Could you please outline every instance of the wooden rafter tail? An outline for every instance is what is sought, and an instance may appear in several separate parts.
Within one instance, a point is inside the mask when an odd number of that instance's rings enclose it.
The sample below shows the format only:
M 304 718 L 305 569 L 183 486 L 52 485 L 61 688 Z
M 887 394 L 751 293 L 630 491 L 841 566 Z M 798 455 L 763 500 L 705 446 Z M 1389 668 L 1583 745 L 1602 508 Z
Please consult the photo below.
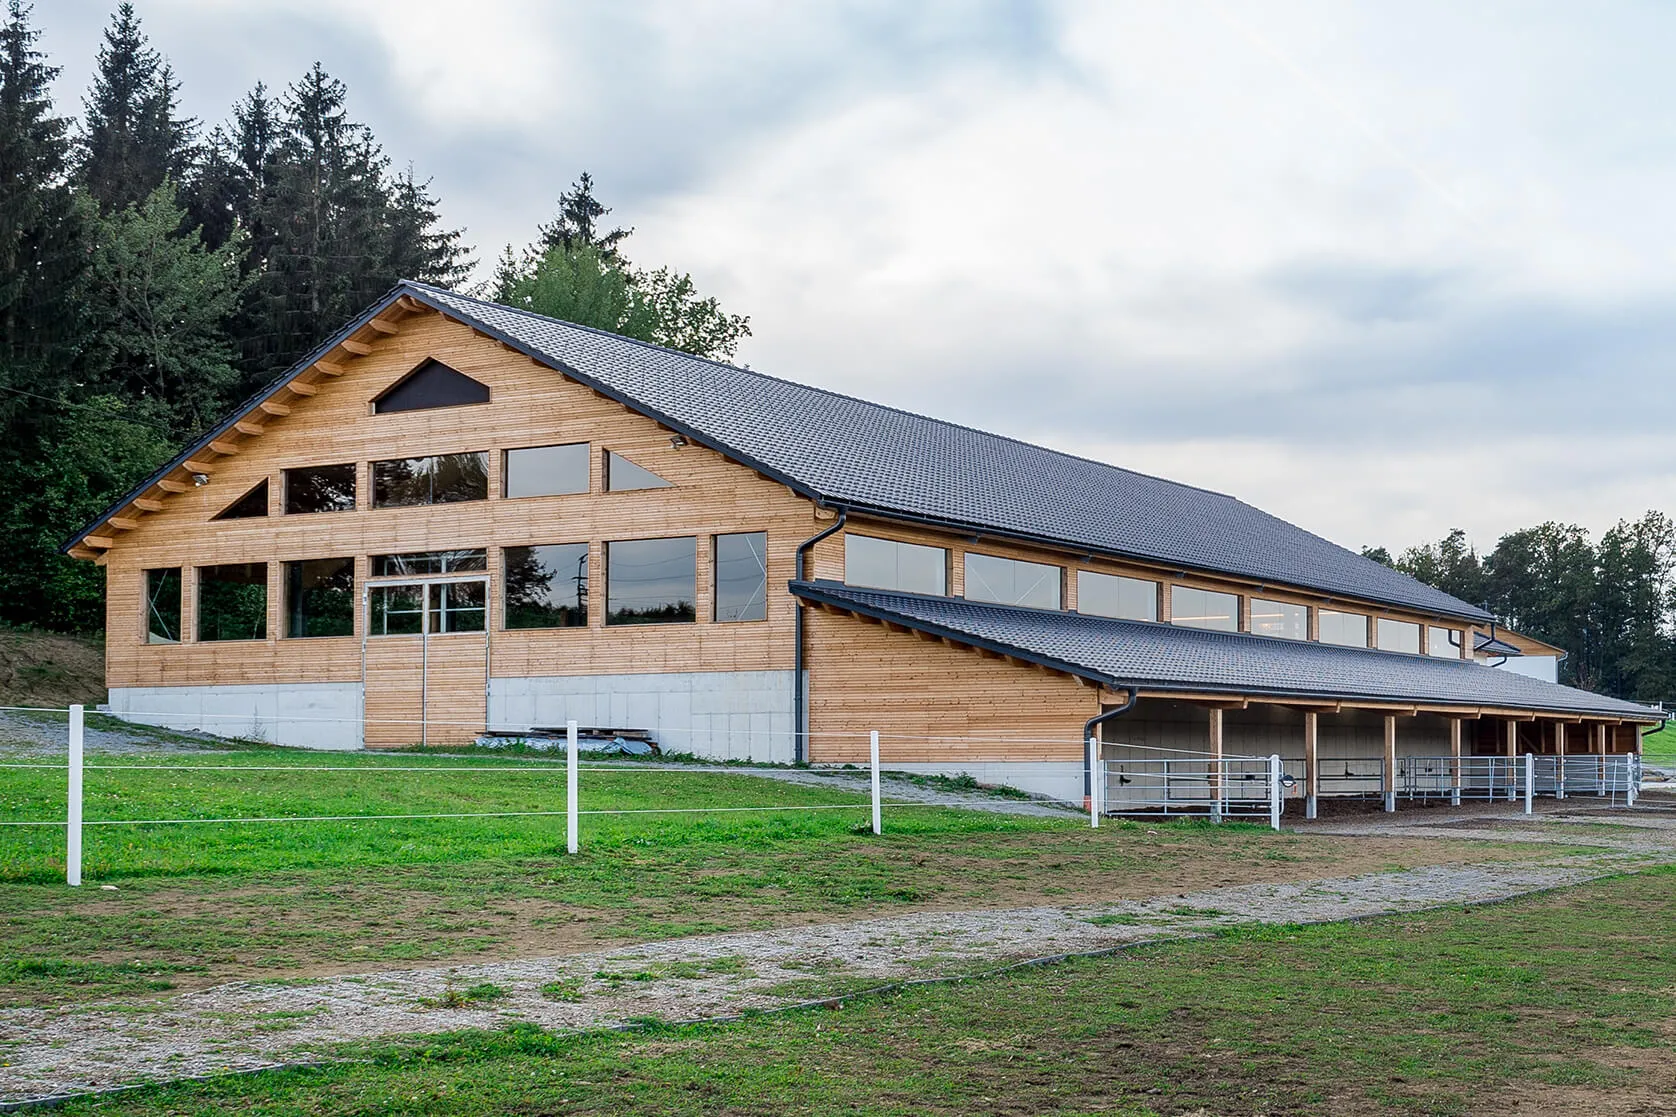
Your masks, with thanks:
M 138 498 L 133 503 L 134 507 L 145 512 L 158 512 L 162 511 L 165 505 L 162 501 L 149 498 Z
M 79 544 L 69 549 L 68 553 L 69 557 L 85 560 L 101 558 L 102 552 Z
M 85 536 L 82 542 L 89 547 L 105 550 L 114 546 L 115 542 L 114 538 L 105 536 L 91 535 Z
M 333 377 L 342 376 L 347 370 L 343 365 L 330 361 L 322 360 L 314 363 L 314 368 L 325 375 Z
M 122 531 L 130 531 L 140 527 L 140 521 L 136 518 L 124 516 L 110 516 L 105 522 L 106 526 Z
M 318 393 L 318 387 L 305 381 L 296 380 L 287 384 L 288 390 L 301 397 L 311 397 Z
M 164 478 L 157 481 L 157 487 L 169 493 L 181 493 L 187 491 L 193 486 L 188 482 L 172 478 Z
M 353 339 L 345 339 L 339 343 L 339 347 L 356 356 L 364 356 L 370 354 L 373 350 L 373 346 L 369 343 Z
M 291 406 L 268 399 L 260 404 L 260 409 L 270 416 L 283 417 L 291 414 Z
M 387 335 L 393 335 L 399 332 L 399 326 L 396 322 L 383 318 L 372 318 L 367 324 L 370 328 L 379 333 Z
M 199 460 L 189 460 L 182 463 L 182 467 L 191 473 L 197 473 L 210 474 L 215 471 L 215 466 L 211 463 Z
M 397 305 L 411 313 L 422 314 L 432 312 L 432 308 L 408 295 L 404 294 L 398 298 Z
M 242 420 L 235 423 L 234 428 L 238 432 L 252 437 L 259 436 L 264 433 L 266 428 L 262 424 L 246 420 Z
M 209 442 L 208 447 L 212 452 L 225 456 L 232 456 L 238 454 L 241 448 L 236 444 L 222 440 Z

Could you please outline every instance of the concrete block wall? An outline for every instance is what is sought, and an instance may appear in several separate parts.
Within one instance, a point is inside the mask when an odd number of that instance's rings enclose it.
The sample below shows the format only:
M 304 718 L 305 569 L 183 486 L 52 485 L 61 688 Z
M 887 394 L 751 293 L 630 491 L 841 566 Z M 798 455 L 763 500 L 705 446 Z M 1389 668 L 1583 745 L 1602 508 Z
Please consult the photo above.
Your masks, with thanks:
M 130 721 L 177 730 L 208 732 L 219 736 L 259 740 L 281 745 L 330 750 L 345 750 L 361 748 L 362 687 L 360 683 L 279 683 L 224 686 L 188 686 L 113 688 L 109 694 L 109 713 Z
M 788 763 L 793 759 L 791 671 L 761 671 L 518 677 L 490 679 L 488 724 L 492 730 L 517 732 L 536 727 L 558 727 L 573 719 L 586 726 L 651 730 L 662 749 L 709 758 Z

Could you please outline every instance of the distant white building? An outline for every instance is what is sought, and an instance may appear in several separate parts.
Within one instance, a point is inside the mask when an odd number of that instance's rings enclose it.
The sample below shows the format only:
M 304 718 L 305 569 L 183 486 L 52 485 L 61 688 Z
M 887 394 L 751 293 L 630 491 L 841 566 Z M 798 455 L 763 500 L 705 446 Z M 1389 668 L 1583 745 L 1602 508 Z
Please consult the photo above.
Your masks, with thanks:
M 1477 632 L 1474 644 L 1474 658 L 1480 662 L 1513 673 L 1550 683 L 1557 683 L 1558 664 L 1568 655 L 1564 650 L 1533 638 L 1504 629 L 1493 629 L 1491 633 Z

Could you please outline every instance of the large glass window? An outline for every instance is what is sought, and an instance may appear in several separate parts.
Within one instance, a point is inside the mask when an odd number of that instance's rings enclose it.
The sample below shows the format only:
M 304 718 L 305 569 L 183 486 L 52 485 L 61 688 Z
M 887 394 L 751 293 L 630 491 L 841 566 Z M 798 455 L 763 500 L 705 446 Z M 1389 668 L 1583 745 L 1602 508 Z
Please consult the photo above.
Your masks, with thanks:
M 967 552 L 964 559 L 964 596 L 971 600 L 1058 610 L 1061 603 L 1063 572 L 1060 566 L 1029 562 Z
M 671 482 L 615 453 L 605 451 L 605 490 L 611 492 L 672 487 Z
M 1377 647 L 1383 650 L 1415 654 L 1420 653 L 1420 627 L 1418 623 L 1395 620 L 1387 618 L 1379 618 L 1377 625 Z
M 372 462 L 373 507 L 398 507 L 483 500 L 487 498 L 488 457 L 486 452 L 470 452 Z
M 465 572 L 479 572 L 487 570 L 486 549 L 479 548 L 441 551 L 378 555 L 371 559 L 372 577 L 426 575 Z
M 1308 640 L 1308 607 L 1303 605 L 1254 598 L 1249 601 L 1250 617 L 1250 631 L 1255 634 L 1298 640 Z
M 436 582 L 429 585 L 430 609 L 430 634 L 442 634 L 484 631 L 486 626 L 486 584 L 481 581 Z
M 590 446 L 585 443 L 506 450 L 504 458 L 504 495 L 509 498 L 584 493 L 589 492 Z
M 287 515 L 354 510 L 356 502 L 356 466 L 351 463 L 284 470 L 284 510 Z
M 686 538 L 616 541 L 606 543 L 607 608 L 606 623 L 611 625 L 689 622 L 696 620 L 696 539 Z
M 1430 656 L 1440 658 L 1461 659 L 1461 631 L 1444 627 L 1429 626 L 1427 651 Z
M 1131 620 L 1156 621 L 1158 616 L 1159 583 L 1150 580 L 1086 571 L 1077 571 L 1077 612 L 1085 614 Z
M 946 549 L 852 534 L 845 534 L 845 581 L 848 585 L 941 596 L 947 593 L 947 553 Z
M 178 643 L 181 637 L 182 581 L 181 569 L 177 568 L 151 569 L 145 571 L 145 589 L 147 604 L 147 643 Z
M 370 604 L 370 636 L 399 635 L 417 635 L 423 633 L 425 588 L 421 585 L 388 585 L 371 587 L 369 598 Z
M 1366 648 L 1368 644 L 1368 617 L 1361 614 L 1319 609 L 1317 621 L 1320 642 L 1345 646 Z
M 267 568 L 265 562 L 198 567 L 197 632 L 199 641 L 253 640 L 266 638 L 267 596 Z
M 766 619 L 766 533 L 746 533 L 715 536 L 715 620 L 719 622 L 755 621 Z
M 285 566 L 286 583 L 285 610 L 286 621 L 285 635 L 289 638 L 348 636 L 353 634 L 355 601 L 354 586 L 354 561 L 351 557 L 287 562 Z
M 1239 627 L 1239 600 L 1237 595 L 1178 585 L 1171 588 L 1171 620 L 1174 625 L 1220 631 L 1235 632 Z
M 245 518 L 267 517 L 268 513 L 268 480 L 263 479 L 232 504 L 211 518 L 218 521 Z
M 511 629 L 581 627 L 587 625 L 588 569 L 588 543 L 509 547 L 504 549 L 504 628 Z

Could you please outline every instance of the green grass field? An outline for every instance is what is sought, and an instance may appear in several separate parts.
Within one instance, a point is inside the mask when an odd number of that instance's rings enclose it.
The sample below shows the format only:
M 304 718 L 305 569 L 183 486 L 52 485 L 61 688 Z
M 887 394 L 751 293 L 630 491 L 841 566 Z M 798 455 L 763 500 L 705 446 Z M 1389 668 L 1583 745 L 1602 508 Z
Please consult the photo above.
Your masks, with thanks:
M 385 1115 L 390 1114 L 970 1114 L 1401 1114 L 1659 1112 L 1676 1082 L 1676 953 L 1668 939 L 1667 914 L 1676 907 L 1676 872 L 1660 871 L 1489 907 L 1324 926 L 1235 930 L 1215 940 L 1142 948 L 1116 957 L 1043 968 L 725 1025 L 652 1029 L 640 1034 L 560 1036 L 523 1026 L 499 1033 L 461 1033 L 343 1051 L 364 1061 L 144 1091 L 66 1106 L 65 1114 Z
M 1092 832 L 1079 817 L 1025 818 L 944 808 L 887 806 L 885 836 L 871 835 L 864 798 L 841 790 L 797 787 L 747 774 L 635 769 L 581 773 L 583 808 L 619 810 L 812 805 L 840 810 L 583 816 L 581 854 L 564 854 L 564 816 L 88 826 L 83 886 L 73 890 L 63 884 L 63 829 L 0 826 L 0 1004 L 47 1004 L 199 987 L 220 981 L 355 972 L 424 960 L 520 957 L 698 934 L 930 909 L 974 909 L 1128 898 L 1251 881 L 1303 879 L 1457 860 L 1552 855 L 1554 847 L 1344 839 L 1242 826 L 1114 824 Z M 491 757 L 334 755 L 265 748 L 142 754 L 108 761 L 125 767 L 86 771 L 87 820 L 563 811 L 564 768 Z M 62 818 L 65 774 L 53 768 L 0 768 L 0 821 Z
M 1667 766 L 1676 766 L 1676 723 L 1669 723 L 1654 733 L 1646 735 L 1643 739 L 1644 758 L 1649 762 Z

